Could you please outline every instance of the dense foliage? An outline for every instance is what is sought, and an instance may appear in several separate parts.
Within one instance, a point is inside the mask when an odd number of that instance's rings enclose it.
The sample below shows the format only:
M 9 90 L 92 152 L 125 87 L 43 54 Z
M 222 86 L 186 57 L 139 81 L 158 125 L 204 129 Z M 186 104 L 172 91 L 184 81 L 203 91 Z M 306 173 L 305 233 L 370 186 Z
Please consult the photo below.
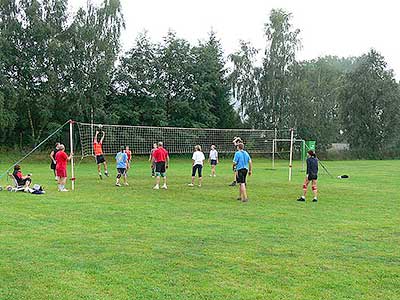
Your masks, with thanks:
M 323 149 L 333 142 L 345 142 L 361 154 L 368 150 L 377 153 L 387 150 L 395 150 L 399 143 L 399 118 L 397 113 L 400 103 L 399 85 L 384 59 L 375 49 L 360 57 L 340 58 L 329 56 L 307 61 L 296 61 L 296 54 L 300 47 L 300 30 L 292 27 L 290 13 L 280 9 L 272 10 L 264 29 L 266 47 L 262 52 L 241 40 L 239 49 L 230 55 L 224 54 L 218 36 L 212 31 L 206 40 L 193 45 L 170 30 L 163 41 L 155 42 L 145 33 L 139 34 L 128 52 L 121 54 L 120 37 L 124 22 L 119 0 L 104 0 L 100 8 L 89 3 L 72 16 L 67 12 L 68 0 L 0 0 L 0 142 L 11 146 L 35 144 L 68 119 L 130 125 L 231 128 L 236 127 L 259 128 L 296 128 L 299 136 L 305 139 L 315 139 Z

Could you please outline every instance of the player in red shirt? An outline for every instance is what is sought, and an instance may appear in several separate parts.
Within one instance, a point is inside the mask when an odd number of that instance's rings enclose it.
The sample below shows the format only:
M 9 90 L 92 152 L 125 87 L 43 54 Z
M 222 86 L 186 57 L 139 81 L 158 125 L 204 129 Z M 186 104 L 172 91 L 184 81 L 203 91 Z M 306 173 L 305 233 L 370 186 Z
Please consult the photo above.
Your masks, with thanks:
M 163 143 L 159 141 L 157 149 L 153 152 L 153 158 L 155 162 L 156 166 L 156 185 L 152 188 L 158 190 L 159 188 L 160 181 L 160 177 L 164 177 L 163 178 L 164 183 L 162 187 L 163 189 L 167 189 L 167 183 L 166 170 L 168 169 L 169 163 L 169 156 L 168 151 L 163 148 Z
M 103 149 L 102 148 L 105 135 L 105 131 L 102 131 L 102 137 L 99 142 L 97 138 L 100 131 L 96 131 L 96 133 L 93 142 L 93 148 L 96 160 L 97 168 L 98 166 L 98 172 L 100 179 L 102 179 L 101 166 L 102 163 L 104 166 L 104 172 L 107 177 L 109 176 L 107 168 L 107 164 L 103 153 Z
M 56 164 L 56 175 L 58 178 L 58 190 L 61 192 L 68 192 L 68 191 L 65 187 L 67 176 L 67 162 L 71 159 L 73 155 L 72 153 L 68 156 L 65 152 L 65 146 L 62 144 L 59 145 L 59 150 L 56 154 L 55 156 Z
M 130 169 L 131 165 L 132 156 L 132 152 L 130 151 L 130 147 L 128 146 L 126 146 L 125 150 L 125 154 L 126 153 L 128 158 L 127 163 L 127 172 Z

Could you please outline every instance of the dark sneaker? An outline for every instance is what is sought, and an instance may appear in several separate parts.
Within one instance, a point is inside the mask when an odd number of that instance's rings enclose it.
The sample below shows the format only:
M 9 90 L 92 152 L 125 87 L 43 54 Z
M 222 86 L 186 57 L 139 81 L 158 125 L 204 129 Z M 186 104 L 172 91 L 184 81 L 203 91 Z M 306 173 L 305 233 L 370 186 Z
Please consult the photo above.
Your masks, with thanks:
M 241 201 L 241 198 L 239 197 L 235 200 Z
M 107 172 L 105 172 L 106 177 L 109 177 L 109 173 Z
M 305 198 L 301 197 L 296 200 L 300 202 L 304 202 L 307 200 Z
M 241 201 L 244 202 L 244 203 L 250 201 L 248 199 L 245 199 Z
M 317 198 L 315 198 L 311 201 L 314 202 L 318 202 Z
M 228 185 L 230 186 L 236 186 L 236 181 L 234 181 L 230 184 Z
M 99 178 L 102 179 L 103 179 L 101 174 L 99 174 Z

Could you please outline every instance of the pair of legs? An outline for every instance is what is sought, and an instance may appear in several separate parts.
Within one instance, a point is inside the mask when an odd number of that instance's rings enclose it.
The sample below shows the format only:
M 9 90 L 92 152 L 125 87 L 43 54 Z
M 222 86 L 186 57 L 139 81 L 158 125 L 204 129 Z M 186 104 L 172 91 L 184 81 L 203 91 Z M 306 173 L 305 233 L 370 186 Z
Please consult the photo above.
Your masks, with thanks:
M 27 179 L 23 179 L 20 183 L 21 187 L 22 185 L 24 189 L 30 188 L 28 187 L 30 186 L 32 181 L 31 180 L 30 178 L 25 178 Z
M 96 161 L 97 165 L 98 173 L 101 179 L 102 179 L 101 166 L 102 164 L 104 167 L 104 172 L 107 177 L 108 177 L 108 171 L 107 164 L 103 155 L 100 155 L 96 156 Z
M 167 189 L 167 184 L 166 167 L 166 163 L 164 162 L 157 162 L 155 167 L 156 183 L 156 184 L 153 189 L 159 189 L 160 182 L 161 180 L 161 176 L 163 179 L 163 184 L 162 188 L 165 189 Z
M 119 168 L 117 169 L 116 186 L 121 186 L 120 181 L 121 177 L 125 178 L 124 179 L 124 184 L 127 185 L 128 185 L 127 178 L 127 169 Z
M 232 183 L 231 182 L 230 186 L 236 186 L 237 181 L 238 173 L 235 169 L 234 172 L 234 179 Z
M 62 177 L 58 176 L 58 189 L 59 191 L 64 192 L 69 191 L 65 188 L 67 177 Z
M 198 181 L 198 184 L 200 188 L 202 185 L 202 170 L 203 166 L 198 164 L 199 165 L 194 165 L 192 168 L 192 178 L 190 186 L 194 186 L 195 177 L 197 172 L 199 177 Z
M 161 180 L 161 176 L 163 179 L 163 184 L 162 188 L 165 189 L 167 189 L 167 178 L 166 173 L 161 173 L 157 172 L 155 173 L 156 175 L 156 184 L 154 188 L 155 189 L 159 189 L 159 187 Z
M 240 200 L 243 202 L 247 202 L 248 200 L 248 198 L 246 186 L 246 179 L 248 171 L 247 169 L 241 169 L 236 172 L 237 174 L 236 180 L 239 185 L 239 196 L 238 200 Z
M 303 196 L 300 198 L 305 199 L 307 192 L 309 183 L 311 182 L 312 184 L 312 191 L 314 196 L 314 200 L 317 200 L 318 193 L 317 184 L 317 179 L 311 179 L 307 177 L 306 178 L 303 185 Z
M 215 160 L 211 160 L 211 175 L 209 176 L 214 177 L 216 176 L 216 169 L 217 161 Z
M 154 161 L 151 165 L 151 176 L 154 177 L 155 177 L 155 171 L 156 167 Z

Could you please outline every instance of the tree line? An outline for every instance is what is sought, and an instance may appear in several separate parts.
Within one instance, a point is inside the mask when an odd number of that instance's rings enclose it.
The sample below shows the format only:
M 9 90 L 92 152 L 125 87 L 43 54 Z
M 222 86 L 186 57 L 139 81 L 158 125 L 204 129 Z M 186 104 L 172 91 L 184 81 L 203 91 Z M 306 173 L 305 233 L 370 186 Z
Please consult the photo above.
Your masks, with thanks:
M 125 24 L 119 0 L 104 0 L 100 7 L 89 3 L 72 16 L 68 10 L 68 0 L 0 0 L 0 139 L 2 144 L 10 146 L 36 144 L 68 119 L 80 121 L 132 125 L 225 128 L 281 129 L 295 127 L 300 138 L 317 140 L 319 147 L 325 149 L 333 142 L 349 143 L 352 150 L 361 157 L 378 153 L 395 153 L 400 143 L 399 134 L 400 123 L 397 111 L 400 106 L 400 89 L 392 71 L 378 51 L 373 49 L 359 57 L 342 58 L 327 56 L 305 61 L 297 61 L 296 54 L 301 48 L 300 30 L 293 27 L 290 13 L 280 9 L 272 9 L 264 27 L 265 49 L 256 49 L 248 42 L 240 41 L 238 50 L 230 54 L 224 53 L 217 33 L 210 32 L 207 39 L 194 45 L 169 30 L 162 41 L 154 42 L 146 32 L 137 35 L 129 52 L 121 52 L 120 36 Z

